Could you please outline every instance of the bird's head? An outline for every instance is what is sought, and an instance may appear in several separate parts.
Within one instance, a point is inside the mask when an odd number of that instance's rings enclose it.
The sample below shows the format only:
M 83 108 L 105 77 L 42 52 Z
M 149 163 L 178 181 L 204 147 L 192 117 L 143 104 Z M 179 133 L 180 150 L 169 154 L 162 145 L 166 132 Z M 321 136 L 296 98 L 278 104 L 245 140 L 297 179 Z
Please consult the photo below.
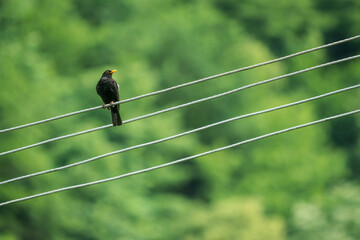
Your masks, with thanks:
M 103 73 L 102 77 L 111 77 L 113 73 L 117 71 L 118 70 L 107 70 Z

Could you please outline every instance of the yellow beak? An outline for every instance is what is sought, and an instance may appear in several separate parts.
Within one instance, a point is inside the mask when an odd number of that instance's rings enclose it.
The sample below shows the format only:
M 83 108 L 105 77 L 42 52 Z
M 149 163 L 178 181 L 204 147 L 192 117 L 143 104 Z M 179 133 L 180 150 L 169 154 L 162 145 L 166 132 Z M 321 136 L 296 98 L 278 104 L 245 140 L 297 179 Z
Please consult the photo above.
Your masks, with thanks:
M 118 70 L 113 70 L 109 72 L 111 73 L 111 74 L 117 71 Z

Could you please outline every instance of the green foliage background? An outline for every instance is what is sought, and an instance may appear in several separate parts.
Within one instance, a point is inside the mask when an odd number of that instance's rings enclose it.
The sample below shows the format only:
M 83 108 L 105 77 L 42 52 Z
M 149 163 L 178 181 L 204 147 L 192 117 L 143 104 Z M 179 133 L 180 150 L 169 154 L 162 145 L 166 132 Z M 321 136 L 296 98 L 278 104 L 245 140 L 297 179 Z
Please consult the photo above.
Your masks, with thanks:
M 276 0 L 226 0 L 169 1 L 150 0 L 92 1 L 0 0 L 0 129 L 102 104 L 94 89 L 104 69 L 118 69 L 114 77 L 120 85 L 120 97 L 124 99 L 237 68 L 257 63 L 359 34 L 360 2 L 356 0 L 304 0 L 298 1 Z M 360 239 L 360 233 L 360 120 L 359 116 L 351 116 L 343 119 L 274 137 L 174 166 L 121 180 L 53 195 L 0 208 L 0 239 L 298 239 Z M 137 122 L 84 135 L 1 157 L 0 162 L 0 176 L 2 180 L 75 162 L 101 154 L 171 135 L 235 116 L 295 101 L 358 83 L 360 72 L 358 59 L 269 84 Z M 167 142 L 99 160 L 83 166 L 0 187 L 0 202 L 61 187 L 109 177 L 159 164 L 309 121 L 359 108 L 359 90 L 354 91 L 288 109 L 231 123 Z M 121 105 L 122 119 L 128 119 L 255 82 L 343 57 L 354 55 L 360 45 L 357 40 L 352 42 L 271 65 Z M 0 152 L 54 137 L 111 123 L 108 111 L 99 110 L 73 117 L 0 135 Z

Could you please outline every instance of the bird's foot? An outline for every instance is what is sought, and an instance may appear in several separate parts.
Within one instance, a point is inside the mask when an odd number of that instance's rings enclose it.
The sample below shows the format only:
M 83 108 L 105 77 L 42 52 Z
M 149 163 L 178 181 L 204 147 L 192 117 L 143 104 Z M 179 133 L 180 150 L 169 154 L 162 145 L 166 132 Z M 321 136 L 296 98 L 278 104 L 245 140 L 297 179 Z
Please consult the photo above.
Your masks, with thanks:
M 109 104 L 110 106 L 109 105 L 108 109 L 109 111 L 111 106 L 112 107 L 114 103 L 112 100 Z
M 110 110 L 110 107 L 106 107 L 104 106 L 107 104 L 104 104 L 106 103 L 102 104 L 102 107 L 103 109 L 108 108 L 106 109 Z

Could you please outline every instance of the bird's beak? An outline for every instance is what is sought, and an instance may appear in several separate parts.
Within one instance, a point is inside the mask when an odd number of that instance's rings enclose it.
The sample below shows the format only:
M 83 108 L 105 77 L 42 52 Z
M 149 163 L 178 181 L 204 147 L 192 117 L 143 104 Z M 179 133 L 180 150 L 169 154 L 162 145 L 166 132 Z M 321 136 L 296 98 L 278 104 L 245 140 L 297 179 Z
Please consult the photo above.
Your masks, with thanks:
M 112 74 L 118 70 L 113 70 L 109 72 L 111 73 Z

